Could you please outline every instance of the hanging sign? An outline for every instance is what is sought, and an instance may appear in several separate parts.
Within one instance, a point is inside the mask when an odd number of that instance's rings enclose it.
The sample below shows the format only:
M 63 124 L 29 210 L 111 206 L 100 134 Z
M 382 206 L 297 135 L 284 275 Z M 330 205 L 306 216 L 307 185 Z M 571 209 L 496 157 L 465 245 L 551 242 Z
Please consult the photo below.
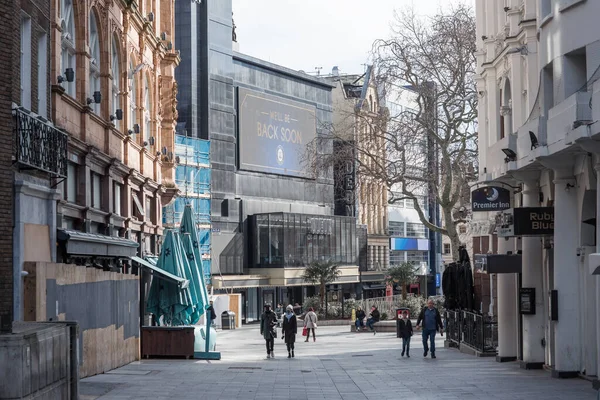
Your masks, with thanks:
M 512 208 L 511 207 L 511 191 L 503 187 L 491 186 L 481 187 L 474 190 L 471 194 L 471 207 L 473 212 L 479 212 L 500 211 Z

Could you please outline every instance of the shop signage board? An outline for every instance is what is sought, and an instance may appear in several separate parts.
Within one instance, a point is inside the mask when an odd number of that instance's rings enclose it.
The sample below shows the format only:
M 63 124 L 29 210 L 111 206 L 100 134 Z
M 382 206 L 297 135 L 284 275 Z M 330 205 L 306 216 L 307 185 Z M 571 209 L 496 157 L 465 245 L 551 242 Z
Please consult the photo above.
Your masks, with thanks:
M 554 233 L 554 207 L 522 207 L 515 208 L 509 212 L 502 213 L 497 216 L 497 233 L 499 237 L 530 236 L 552 236 Z

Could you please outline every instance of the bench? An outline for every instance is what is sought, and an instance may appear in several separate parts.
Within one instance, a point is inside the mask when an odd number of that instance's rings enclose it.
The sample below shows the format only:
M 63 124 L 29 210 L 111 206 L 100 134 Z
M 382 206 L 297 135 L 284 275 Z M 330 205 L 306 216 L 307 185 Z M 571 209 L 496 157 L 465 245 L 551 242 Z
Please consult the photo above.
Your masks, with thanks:
M 384 320 L 374 323 L 374 329 L 378 332 L 396 332 L 396 320 Z M 350 324 L 350 332 L 356 332 L 356 326 L 353 320 Z M 366 325 L 366 320 L 365 323 L 365 327 L 358 332 L 371 332 Z M 413 332 L 419 331 L 422 329 L 418 329 L 414 326 L 416 321 L 411 321 L 413 325 Z

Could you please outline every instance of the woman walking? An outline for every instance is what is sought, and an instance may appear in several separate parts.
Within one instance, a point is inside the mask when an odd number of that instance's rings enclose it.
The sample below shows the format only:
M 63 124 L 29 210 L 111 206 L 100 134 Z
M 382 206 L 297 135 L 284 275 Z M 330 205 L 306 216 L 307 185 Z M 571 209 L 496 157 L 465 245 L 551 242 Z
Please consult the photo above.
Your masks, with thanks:
M 307 334 L 305 342 L 308 342 L 309 340 L 311 329 L 312 331 L 313 337 L 313 341 L 316 341 L 316 337 L 315 330 L 317 327 L 317 319 L 318 321 L 317 315 L 312 307 L 311 308 L 310 306 L 309 311 L 305 316 L 304 321 L 304 327 L 307 328 Z
M 287 348 L 288 354 L 288 358 L 292 358 L 295 357 L 294 351 L 294 347 L 295 339 L 297 332 L 297 318 L 294 312 L 292 304 L 286 307 L 286 311 L 283 317 L 282 330 L 283 335 L 282 337 L 285 341 Z

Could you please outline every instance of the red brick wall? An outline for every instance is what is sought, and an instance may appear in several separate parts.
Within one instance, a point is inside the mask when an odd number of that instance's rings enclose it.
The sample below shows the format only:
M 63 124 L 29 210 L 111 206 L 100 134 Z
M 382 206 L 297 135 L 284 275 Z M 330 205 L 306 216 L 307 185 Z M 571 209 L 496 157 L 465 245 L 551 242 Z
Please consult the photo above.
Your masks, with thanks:
M 13 178 L 11 152 L 13 146 L 12 135 L 11 89 L 14 81 L 13 76 L 7 71 L 13 71 L 14 59 L 12 50 L 14 45 L 13 21 L 16 14 L 13 0 L 0 0 L 0 50 L 0 70 L 5 72 L 0 74 L 0 204 L 0 331 L 10 331 L 12 326 L 13 298 L 12 232 L 13 220 L 12 216 L 13 204 Z

